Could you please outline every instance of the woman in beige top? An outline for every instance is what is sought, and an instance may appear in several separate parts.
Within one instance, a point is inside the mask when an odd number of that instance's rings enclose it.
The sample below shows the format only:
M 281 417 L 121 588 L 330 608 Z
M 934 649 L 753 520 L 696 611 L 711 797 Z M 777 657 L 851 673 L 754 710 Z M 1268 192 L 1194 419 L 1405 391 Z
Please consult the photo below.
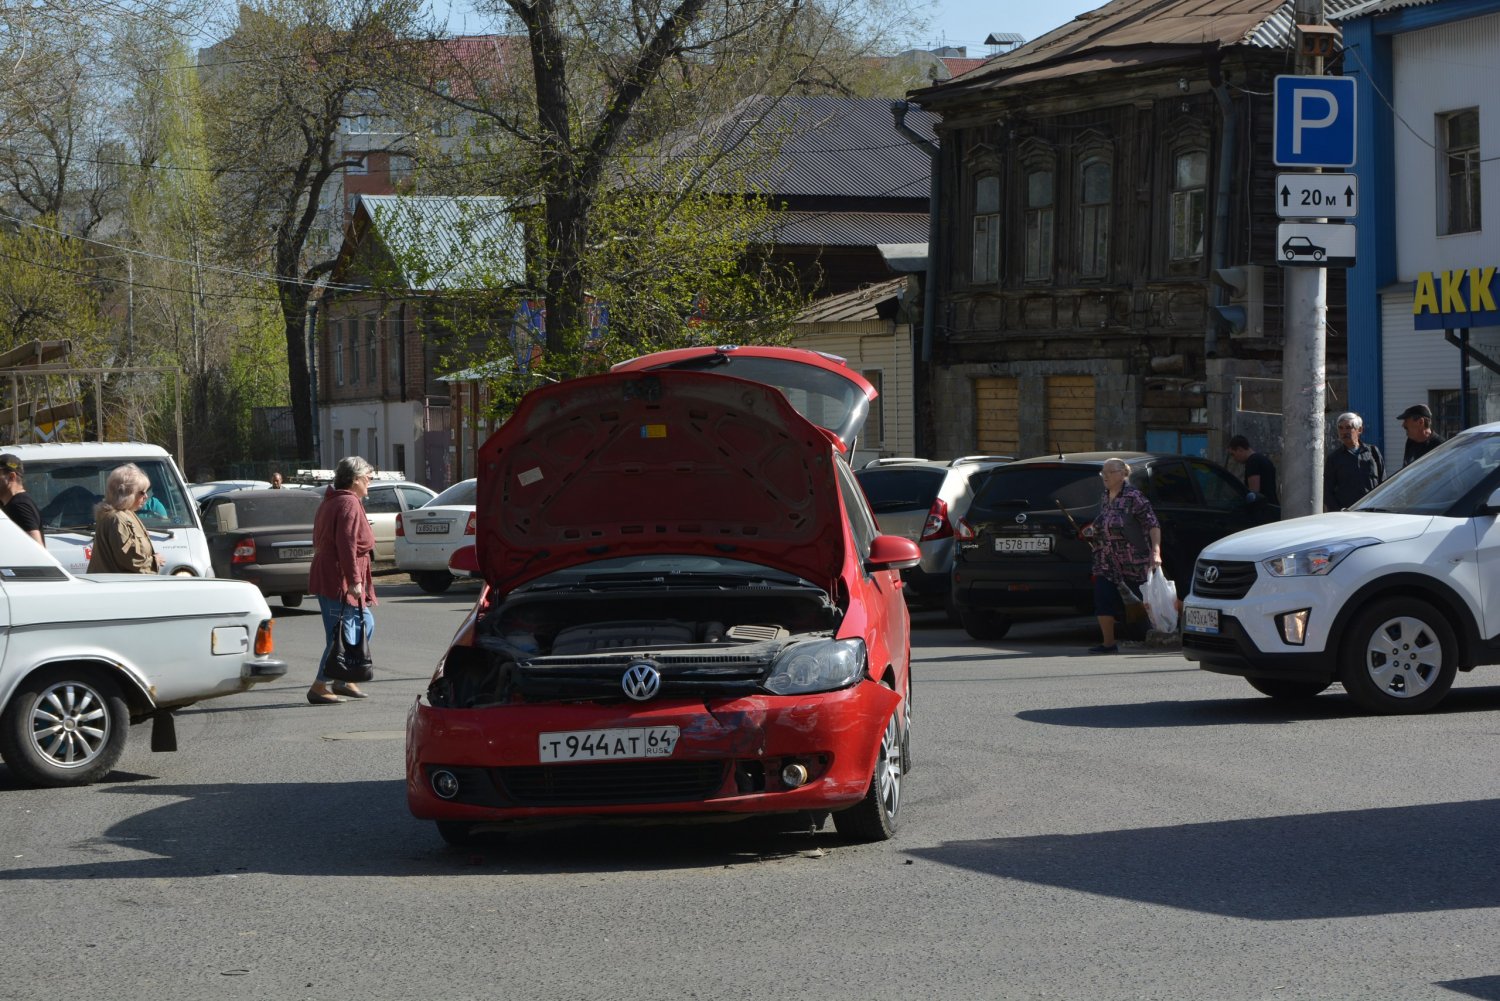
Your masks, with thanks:
M 87 569 L 88 573 L 124 573 L 155 574 L 165 562 L 164 558 L 156 554 L 150 538 L 136 513 L 146 502 L 150 491 L 150 480 L 139 467 L 131 462 L 113 469 L 108 478 L 105 499 L 95 507 L 96 520 L 95 537 Z

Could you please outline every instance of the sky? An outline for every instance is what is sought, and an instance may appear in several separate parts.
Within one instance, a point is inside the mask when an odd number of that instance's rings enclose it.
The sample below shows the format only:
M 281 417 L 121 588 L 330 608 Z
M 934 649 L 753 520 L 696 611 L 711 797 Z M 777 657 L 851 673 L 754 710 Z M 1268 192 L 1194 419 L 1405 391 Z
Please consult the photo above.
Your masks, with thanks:
M 924 8 L 928 27 L 915 44 L 926 47 L 942 44 L 967 47 L 969 56 L 979 57 L 988 53 L 983 40 L 992 32 L 1009 32 L 1019 34 L 1029 41 L 1071 20 L 1079 14 L 1103 5 L 1106 0 L 986 0 L 934 0 Z M 487 30 L 486 22 L 474 15 L 466 0 L 434 0 L 434 9 L 449 9 L 448 29 L 455 34 L 477 33 Z

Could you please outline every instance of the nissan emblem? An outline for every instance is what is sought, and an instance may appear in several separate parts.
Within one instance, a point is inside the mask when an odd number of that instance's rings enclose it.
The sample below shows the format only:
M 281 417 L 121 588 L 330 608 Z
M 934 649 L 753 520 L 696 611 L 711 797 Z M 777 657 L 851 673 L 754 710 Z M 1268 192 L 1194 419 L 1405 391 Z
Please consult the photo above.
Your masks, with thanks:
M 1018 524 L 1025 524 L 1029 518 L 1025 512 L 1020 512 L 1015 517 L 1015 522 Z

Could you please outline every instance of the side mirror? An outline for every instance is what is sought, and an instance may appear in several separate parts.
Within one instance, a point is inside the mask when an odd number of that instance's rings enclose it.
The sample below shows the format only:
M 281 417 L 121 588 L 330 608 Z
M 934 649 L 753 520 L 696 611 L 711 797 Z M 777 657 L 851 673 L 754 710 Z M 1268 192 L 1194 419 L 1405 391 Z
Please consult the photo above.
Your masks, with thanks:
M 450 558 L 448 565 L 451 570 L 474 575 L 479 575 L 479 563 L 477 557 L 477 548 L 473 545 L 467 545 L 456 550 Z
M 921 553 L 917 544 L 903 537 L 887 535 L 882 535 L 875 538 L 871 546 L 870 553 L 864 564 L 866 571 L 883 570 L 898 570 L 916 566 L 920 561 Z

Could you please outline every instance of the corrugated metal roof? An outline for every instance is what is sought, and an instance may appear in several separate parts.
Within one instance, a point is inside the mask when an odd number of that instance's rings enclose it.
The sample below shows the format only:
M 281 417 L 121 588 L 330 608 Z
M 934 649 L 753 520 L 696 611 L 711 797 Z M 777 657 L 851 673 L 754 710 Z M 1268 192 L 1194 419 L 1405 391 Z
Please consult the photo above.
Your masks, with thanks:
M 508 199 L 490 196 L 447 197 L 443 196 L 360 195 L 360 207 L 367 212 L 379 239 L 403 272 L 405 287 L 426 291 L 474 289 L 520 283 L 524 273 L 522 231 L 511 212 Z
M 863 322 L 882 319 L 882 314 L 891 315 L 890 308 L 882 309 L 882 304 L 887 304 L 890 300 L 903 298 L 907 288 L 907 279 L 902 276 L 858 289 L 817 300 L 799 313 L 794 323 Z
M 1383 14 L 1410 7 L 1425 6 L 1438 2 L 1438 0 L 1362 0 L 1350 8 L 1335 14 L 1328 15 L 1328 19 L 1334 21 L 1345 21 L 1359 17 Z
M 777 216 L 768 238 L 777 244 L 827 246 L 874 246 L 884 244 L 920 242 L 928 235 L 929 217 L 926 213 L 819 212 L 784 212 Z
M 918 92 L 916 100 L 938 99 L 996 86 L 1069 76 L 1088 71 L 1148 63 L 1200 49 L 1239 46 L 1282 48 L 1292 45 L 1294 22 L 1292 0 L 1113 0 L 1010 52 L 993 57 L 981 67 L 953 81 Z M 1324 0 L 1325 13 L 1330 17 L 1365 0 Z
M 890 100 L 814 96 L 785 98 L 778 102 L 766 97 L 749 97 L 723 118 L 678 140 L 678 148 L 702 144 L 705 133 L 720 147 L 760 151 L 769 156 L 769 163 L 748 154 L 746 171 L 753 190 L 789 197 L 927 198 L 932 167 L 927 154 L 895 129 Z M 905 122 L 925 138 L 936 140 L 932 129 L 937 116 L 914 107 Z

